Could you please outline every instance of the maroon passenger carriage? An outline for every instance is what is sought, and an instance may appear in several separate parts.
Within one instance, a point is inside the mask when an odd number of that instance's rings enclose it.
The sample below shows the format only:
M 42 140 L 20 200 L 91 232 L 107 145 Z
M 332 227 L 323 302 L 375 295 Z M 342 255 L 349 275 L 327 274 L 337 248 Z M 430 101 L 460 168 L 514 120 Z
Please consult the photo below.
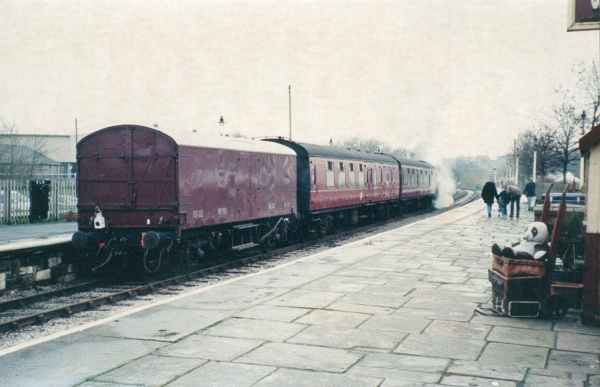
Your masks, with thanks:
M 298 196 L 298 217 L 303 220 L 303 224 L 311 231 L 323 234 L 333 227 L 335 221 L 356 225 L 361 217 L 385 219 L 392 213 L 401 213 L 402 211 L 430 207 L 437 191 L 434 167 L 426 162 L 396 158 L 387 154 L 363 152 L 297 142 L 281 138 L 266 139 L 287 146 L 297 153 Z
M 115 259 L 150 273 L 157 272 L 167 255 L 187 263 L 195 260 L 207 249 L 230 249 L 239 250 L 255 246 L 260 242 L 267 243 L 287 232 L 290 217 L 296 217 L 296 154 L 290 149 L 276 143 L 228 137 L 213 138 L 193 133 L 172 137 L 154 129 L 132 125 L 122 125 L 106 128 L 91 134 L 80 141 L 77 146 L 79 231 L 73 236 L 73 245 L 87 252 L 102 266 Z

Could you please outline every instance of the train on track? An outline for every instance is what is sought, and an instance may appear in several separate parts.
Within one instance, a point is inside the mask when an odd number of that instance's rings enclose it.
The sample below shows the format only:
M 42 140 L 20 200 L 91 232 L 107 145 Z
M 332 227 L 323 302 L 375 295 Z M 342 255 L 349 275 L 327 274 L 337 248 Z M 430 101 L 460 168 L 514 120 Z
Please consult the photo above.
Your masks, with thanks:
M 288 241 L 326 234 L 339 225 L 357 225 L 362 218 L 385 219 L 392 214 L 431 206 L 436 194 L 436 171 L 432 165 L 422 161 L 399 159 L 385 154 L 356 151 L 296 142 L 282 138 L 269 138 L 258 140 L 220 136 L 212 138 L 195 133 L 171 136 L 154 129 L 133 125 L 120 125 L 106 128 L 88 135 L 77 144 L 77 161 L 78 231 L 72 236 L 72 243 L 79 253 L 94 264 L 94 270 L 114 263 L 137 268 L 143 273 L 156 273 L 170 260 L 190 266 L 206 253 L 244 250 L 258 246 L 268 248 L 281 241 Z

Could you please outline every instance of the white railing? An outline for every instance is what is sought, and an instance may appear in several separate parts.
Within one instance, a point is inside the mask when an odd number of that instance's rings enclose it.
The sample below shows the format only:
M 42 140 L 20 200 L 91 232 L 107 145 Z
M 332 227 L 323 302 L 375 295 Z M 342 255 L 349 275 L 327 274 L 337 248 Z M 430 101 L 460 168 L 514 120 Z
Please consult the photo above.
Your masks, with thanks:
M 31 203 L 30 195 L 31 181 L 45 181 L 49 182 L 48 208 L 47 220 L 57 221 L 64 219 L 65 214 L 76 212 L 77 208 L 76 190 L 75 177 L 71 175 L 52 175 L 50 176 L 28 178 L 8 178 L 0 176 L 0 224 L 20 224 L 29 222 Z

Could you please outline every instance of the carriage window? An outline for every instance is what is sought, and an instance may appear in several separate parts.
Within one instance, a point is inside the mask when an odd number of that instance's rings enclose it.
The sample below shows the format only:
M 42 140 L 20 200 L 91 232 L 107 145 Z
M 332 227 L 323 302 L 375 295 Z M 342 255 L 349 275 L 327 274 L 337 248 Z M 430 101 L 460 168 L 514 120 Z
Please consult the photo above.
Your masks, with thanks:
M 362 164 L 359 164 L 359 168 L 358 181 L 359 187 L 364 187 L 365 183 L 364 173 L 363 166 Z
M 344 164 L 345 163 L 341 162 L 339 163 L 338 176 L 338 187 L 341 188 L 346 188 L 346 184 Z
M 327 178 L 326 185 L 327 189 L 332 189 L 335 187 L 334 180 L 334 163 L 332 162 L 327 162 Z
M 354 165 L 355 164 L 351 163 L 349 165 L 349 188 L 355 188 L 355 174 Z
M 375 187 L 377 186 L 377 170 L 375 170 L 373 174 L 372 172 L 373 180 L 372 182 Z
M 311 164 L 312 178 L 312 185 L 315 186 L 316 186 L 316 166 L 315 164 Z
M 390 172 L 390 168 L 386 168 L 385 170 L 386 174 L 386 184 L 389 185 L 391 179 L 390 178 L 391 174 Z

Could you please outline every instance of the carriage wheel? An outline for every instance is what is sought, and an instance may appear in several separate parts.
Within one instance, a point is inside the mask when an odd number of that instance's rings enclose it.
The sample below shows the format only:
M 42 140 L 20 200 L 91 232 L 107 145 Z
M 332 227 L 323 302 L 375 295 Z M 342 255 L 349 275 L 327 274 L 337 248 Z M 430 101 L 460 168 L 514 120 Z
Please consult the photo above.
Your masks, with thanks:
M 544 315 L 550 318 L 555 319 L 561 319 L 566 313 L 568 309 L 564 298 L 558 295 L 550 295 L 545 301 L 543 307 Z

